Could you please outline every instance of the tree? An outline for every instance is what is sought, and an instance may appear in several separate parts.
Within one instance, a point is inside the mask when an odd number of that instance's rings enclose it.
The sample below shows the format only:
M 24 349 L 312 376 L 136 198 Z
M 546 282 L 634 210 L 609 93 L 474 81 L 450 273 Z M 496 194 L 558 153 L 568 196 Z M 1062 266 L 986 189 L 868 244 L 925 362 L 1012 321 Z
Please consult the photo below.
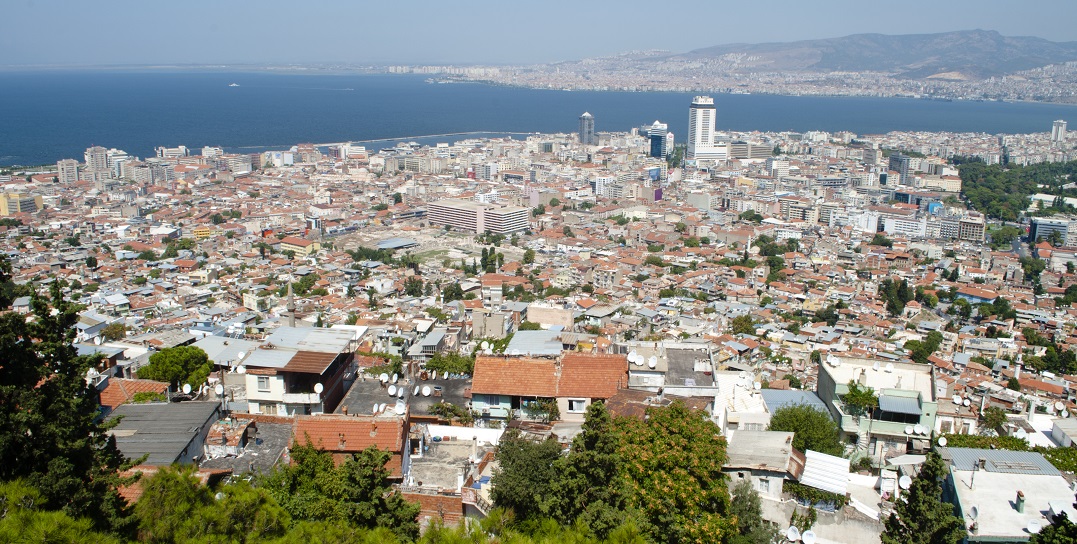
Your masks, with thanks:
M 883 247 L 892 248 L 894 242 L 881 233 L 876 233 L 872 239 L 869 243 L 869 245 L 881 246 Z
M 397 192 L 392 195 L 394 205 L 401 204 L 403 199 L 403 197 L 401 193 Z
M 373 446 L 350 456 L 339 466 L 335 464 L 332 453 L 315 449 L 309 442 L 291 449 L 292 465 L 277 465 L 272 473 L 261 480 L 261 486 L 296 520 L 339 522 L 365 528 L 381 527 L 390 529 L 400 538 L 417 539 L 419 526 L 416 519 L 420 509 L 418 504 L 408 502 L 388 484 L 389 471 L 384 467 L 393 455 Z
M 992 430 L 998 430 L 1006 423 L 1007 419 L 1005 412 L 1002 408 L 995 406 L 989 406 L 984 409 L 981 415 L 981 417 L 985 427 Z
M 910 489 L 895 506 L 895 510 L 885 521 L 882 536 L 882 544 L 955 544 L 963 540 L 967 535 L 963 521 L 954 515 L 954 506 L 942 500 L 942 483 L 947 473 L 944 463 L 937 453 L 931 452 Z
M 541 330 L 541 324 L 524 320 L 519 326 L 518 329 L 520 331 L 528 331 Z
M 458 283 L 450 283 L 441 293 L 442 302 L 451 302 L 455 300 L 463 300 L 464 296 L 464 288 Z
M 645 419 L 619 418 L 615 426 L 620 437 L 619 452 L 623 459 L 623 474 L 631 497 L 627 502 L 638 507 L 640 528 L 652 542 L 719 542 L 738 532 L 730 514 L 730 497 L 721 468 L 726 459 L 726 444 L 719 428 L 702 411 L 689 409 L 683 402 L 677 401 L 668 406 L 648 408 Z
M 755 335 L 755 330 L 754 321 L 750 314 L 746 314 L 735 317 L 730 323 L 733 334 L 738 335 L 742 334 Z
M 532 249 L 528 249 L 524 251 L 522 262 L 524 264 L 533 264 L 535 260 L 535 251 Z
M 73 343 L 78 316 L 75 305 L 63 299 L 59 284 L 54 282 L 50 287 L 51 304 L 34 294 L 31 301 L 33 321 L 13 312 L 0 314 L 0 352 L 4 353 L 4 362 L 0 369 L 0 426 L 4 431 L 0 446 L 0 481 L 22 480 L 40 494 L 39 504 L 50 510 L 60 510 L 72 519 L 89 519 L 95 529 L 127 536 L 131 527 L 126 503 L 116 490 L 123 481 L 117 473 L 129 465 L 116 447 L 114 438 L 105 432 L 109 426 L 98 421 L 98 390 L 85 379 L 88 369 L 100 363 L 99 357 L 77 357 Z
M 549 489 L 553 503 L 550 509 L 553 518 L 565 525 L 581 523 L 587 526 L 598 538 L 603 539 L 626 521 L 628 493 L 626 483 L 621 477 L 623 459 L 617 450 L 617 436 L 613 433 L 611 417 L 602 401 L 589 405 L 581 433 L 573 439 L 571 453 L 555 462 L 555 470 L 558 476 Z
M 290 521 L 289 516 L 264 489 L 254 488 L 242 481 L 224 486 L 217 490 L 221 497 L 217 500 L 215 491 L 202 484 L 195 475 L 194 466 L 163 467 L 151 476 L 144 477 L 141 484 L 143 492 L 135 508 L 135 517 L 138 521 L 140 541 L 160 543 L 202 541 L 231 542 L 253 542 L 283 535 Z
M 0 542 L 46 542 L 56 544 L 80 544 L 86 542 L 92 542 L 104 544 L 119 544 L 120 540 L 110 535 L 94 530 L 92 521 L 88 519 L 74 519 L 61 511 L 50 511 L 46 509 L 40 492 L 21 481 L 15 481 L 0 483 L 0 504 L 4 505 L 3 511 L 0 515 Z
M 848 392 L 840 397 L 850 413 L 855 416 L 870 415 L 873 410 L 878 407 L 878 399 L 872 387 L 862 387 L 851 379 L 848 383 Z
M 541 517 L 548 511 L 549 490 L 553 481 L 557 478 L 555 463 L 561 458 L 561 445 L 554 439 L 536 441 L 522 437 L 517 429 L 509 429 L 501 438 L 496 455 L 499 465 L 492 478 L 493 487 L 491 497 L 495 505 L 511 510 L 519 520 L 527 520 Z
M 739 481 L 732 491 L 731 514 L 736 517 L 738 533 L 730 539 L 730 544 L 770 544 L 778 540 L 779 532 L 776 527 L 766 521 L 762 518 L 761 503 L 759 496 L 752 486 L 750 479 L 744 478 Z
M 190 384 L 194 389 L 205 383 L 212 369 L 212 365 L 207 355 L 202 349 L 192 346 L 180 346 L 161 350 L 151 355 L 149 364 L 137 371 L 139 378 L 168 382 L 175 388 L 183 384 Z
M 219 225 L 225 223 L 226 221 L 225 217 L 220 213 L 215 213 L 210 216 L 210 220 L 213 225 Z
M 537 206 L 532 210 L 532 215 L 535 217 L 542 215 L 544 215 L 546 211 L 546 209 L 544 205 L 541 204 Z
M 1015 377 L 1010 377 L 1007 383 L 1007 388 L 1014 391 L 1021 391 L 1021 386 L 1019 380 Z
M 793 447 L 800 451 L 812 450 L 832 455 L 841 455 L 844 449 L 840 441 L 838 426 L 828 413 L 806 404 L 799 404 L 780 408 L 774 411 L 771 420 L 769 430 L 790 432 L 794 432 Z
M 101 337 L 107 341 L 114 341 L 122 339 L 126 337 L 126 327 L 123 323 L 117 322 L 107 325 L 101 332 Z
M 1052 518 L 1051 525 L 1044 527 L 1038 534 L 1033 534 L 1029 540 L 1030 544 L 1070 544 L 1077 543 L 1077 525 L 1070 521 L 1066 513 L 1062 512 Z
M 560 205 L 561 204 L 560 200 L 556 198 L 552 198 L 549 202 L 550 207 L 556 207 Z
M 788 372 L 782 379 L 788 380 L 791 388 L 796 389 L 802 389 L 802 383 L 800 379 L 795 375 Z
M 98 261 L 96 257 L 91 255 L 86 258 L 85 263 L 86 267 L 91 269 L 95 269 L 98 265 Z
M 404 282 L 404 291 L 407 296 L 417 297 L 423 295 L 423 280 L 418 276 L 413 275 L 406 278 Z
M 575 236 L 572 230 L 569 226 L 565 225 L 562 230 L 564 236 L 569 237 L 573 237 Z

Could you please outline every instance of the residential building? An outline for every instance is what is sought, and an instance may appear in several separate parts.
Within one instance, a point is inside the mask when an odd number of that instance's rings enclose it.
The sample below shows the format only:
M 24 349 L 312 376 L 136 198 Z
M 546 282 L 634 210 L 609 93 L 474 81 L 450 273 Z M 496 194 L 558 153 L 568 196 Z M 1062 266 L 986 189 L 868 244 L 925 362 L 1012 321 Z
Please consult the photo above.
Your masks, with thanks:
M 78 181 L 79 162 L 73 159 L 65 159 L 58 161 L 57 165 L 58 173 L 57 177 L 59 183 L 74 183 Z
M 597 145 L 597 140 L 595 132 L 595 121 L 593 115 L 588 112 L 584 112 L 579 119 L 579 130 L 578 134 L 580 143 L 582 145 Z
M 478 234 L 489 232 L 493 234 L 509 234 L 528 230 L 529 209 L 523 207 L 513 206 L 501 206 L 491 203 L 483 203 L 453 199 L 429 203 L 427 215 L 432 225 L 448 226 L 455 229 Z

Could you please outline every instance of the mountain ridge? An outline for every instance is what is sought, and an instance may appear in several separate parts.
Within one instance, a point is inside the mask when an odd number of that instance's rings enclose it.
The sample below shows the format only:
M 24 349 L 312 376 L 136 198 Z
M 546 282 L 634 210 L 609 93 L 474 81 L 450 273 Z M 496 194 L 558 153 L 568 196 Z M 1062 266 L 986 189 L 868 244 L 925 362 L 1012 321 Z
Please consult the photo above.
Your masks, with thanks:
M 685 61 L 703 61 L 712 60 L 731 63 L 737 71 L 865 72 L 869 71 L 888 72 L 904 78 L 916 79 L 959 74 L 966 78 L 979 79 L 1077 60 L 1077 42 L 1054 42 L 1042 38 L 1026 36 L 1004 36 L 997 31 L 976 29 L 938 33 L 893 35 L 877 33 L 854 34 L 836 38 L 751 44 L 739 43 L 718 45 L 648 60 Z

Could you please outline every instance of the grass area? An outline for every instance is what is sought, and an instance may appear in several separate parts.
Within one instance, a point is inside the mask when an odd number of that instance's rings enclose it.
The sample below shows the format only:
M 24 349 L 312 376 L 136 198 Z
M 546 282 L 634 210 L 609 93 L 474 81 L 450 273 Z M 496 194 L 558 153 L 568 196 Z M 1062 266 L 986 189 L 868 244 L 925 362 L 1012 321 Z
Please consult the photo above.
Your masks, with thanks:
M 447 249 L 436 249 L 415 254 L 415 256 L 420 262 L 424 263 L 430 261 L 437 261 L 439 262 L 447 256 L 450 251 Z

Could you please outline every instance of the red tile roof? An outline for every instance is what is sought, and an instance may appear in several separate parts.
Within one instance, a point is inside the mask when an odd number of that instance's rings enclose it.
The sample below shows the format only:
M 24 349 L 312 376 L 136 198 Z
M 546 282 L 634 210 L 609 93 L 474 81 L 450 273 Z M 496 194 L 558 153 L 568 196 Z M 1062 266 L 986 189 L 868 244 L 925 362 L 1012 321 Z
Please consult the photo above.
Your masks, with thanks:
M 113 409 L 132 400 L 135 394 L 143 392 L 165 393 L 169 384 L 152 380 L 136 379 L 110 378 L 108 385 L 100 394 L 99 402 L 104 408 Z
M 476 359 L 473 376 L 472 393 L 477 394 L 495 394 L 517 396 L 528 396 L 552 398 L 557 396 L 557 381 L 555 361 L 537 359 L 492 357 L 481 356 Z
M 628 363 L 625 355 L 612 355 L 569 353 L 562 360 L 562 369 L 558 387 L 557 397 L 575 397 L 608 399 L 616 393 L 619 386 L 627 388 L 627 379 Z

